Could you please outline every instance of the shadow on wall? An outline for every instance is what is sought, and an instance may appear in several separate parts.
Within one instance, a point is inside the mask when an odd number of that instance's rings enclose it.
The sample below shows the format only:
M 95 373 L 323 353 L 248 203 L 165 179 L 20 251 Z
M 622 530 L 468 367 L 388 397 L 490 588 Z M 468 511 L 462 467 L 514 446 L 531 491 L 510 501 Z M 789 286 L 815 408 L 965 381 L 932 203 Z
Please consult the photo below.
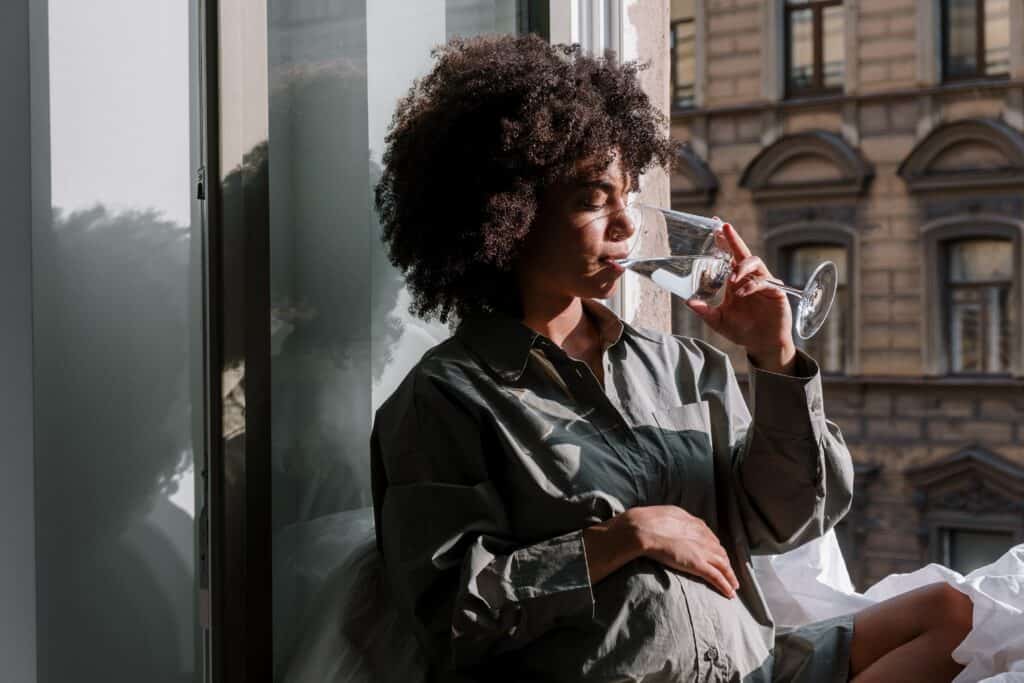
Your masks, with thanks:
M 192 464 L 188 370 L 188 316 L 189 230 L 162 219 L 156 211 L 113 212 L 98 206 L 68 214 L 55 209 L 52 226 L 34 231 L 34 310 L 39 681 L 139 681 L 192 681 L 194 666 L 193 522 L 189 514 L 170 501 Z

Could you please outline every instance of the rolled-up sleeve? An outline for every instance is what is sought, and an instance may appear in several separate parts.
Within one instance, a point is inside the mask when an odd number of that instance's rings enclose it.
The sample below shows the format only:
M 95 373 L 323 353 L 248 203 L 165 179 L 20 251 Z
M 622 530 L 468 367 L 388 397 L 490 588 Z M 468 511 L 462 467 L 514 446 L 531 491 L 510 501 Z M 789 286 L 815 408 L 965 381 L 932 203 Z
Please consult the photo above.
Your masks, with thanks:
M 550 539 L 516 539 L 509 525 L 506 507 L 489 473 L 499 455 L 473 409 L 460 404 L 439 378 L 419 377 L 402 388 L 377 412 L 371 444 L 378 540 L 389 580 L 403 606 L 411 611 L 421 636 L 439 666 L 469 669 L 486 657 L 520 648 L 550 629 L 559 619 L 581 614 L 592 615 L 594 606 L 581 530 L 572 530 Z
M 740 510 L 751 550 L 754 554 L 775 554 L 784 552 L 824 534 L 846 514 L 852 501 L 853 471 L 851 457 L 838 427 L 825 418 L 820 372 L 815 360 L 799 351 L 792 376 L 765 371 L 752 366 L 750 391 L 753 419 L 733 421 L 734 478 Z M 733 376 L 730 391 L 733 405 L 743 401 Z

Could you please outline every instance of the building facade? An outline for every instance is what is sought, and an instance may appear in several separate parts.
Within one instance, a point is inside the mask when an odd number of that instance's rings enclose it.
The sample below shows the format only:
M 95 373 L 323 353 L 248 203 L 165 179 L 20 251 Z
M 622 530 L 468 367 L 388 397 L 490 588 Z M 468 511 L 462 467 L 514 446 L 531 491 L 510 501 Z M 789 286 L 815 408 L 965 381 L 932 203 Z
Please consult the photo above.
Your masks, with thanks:
M 839 265 L 840 285 L 833 313 L 821 332 L 804 345 L 822 364 L 828 414 L 842 427 L 857 465 L 857 492 L 854 508 L 838 530 L 852 577 L 860 589 L 893 572 L 906 572 L 933 560 L 967 572 L 1024 540 L 1024 268 L 1024 0 L 672 0 L 670 25 L 672 134 L 686 144 L 671 182 L 674 208 L 721 216 L 734 224 L 777 275 L 798 285 L 825 258 Z M 676 301 L 672 324 L 676 332 L 713 337 Z

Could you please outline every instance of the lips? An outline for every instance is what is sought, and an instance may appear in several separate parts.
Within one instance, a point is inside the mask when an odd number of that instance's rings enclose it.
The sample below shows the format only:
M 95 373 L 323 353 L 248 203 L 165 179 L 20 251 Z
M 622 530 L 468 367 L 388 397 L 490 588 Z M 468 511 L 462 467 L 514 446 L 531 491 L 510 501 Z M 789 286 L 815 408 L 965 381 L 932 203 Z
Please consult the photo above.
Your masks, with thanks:
M 627 255 L 623 255 L 607 256 L 598 259 L 618 274 L 624 273 L 626 269 L 614 261 L 626 258 Z

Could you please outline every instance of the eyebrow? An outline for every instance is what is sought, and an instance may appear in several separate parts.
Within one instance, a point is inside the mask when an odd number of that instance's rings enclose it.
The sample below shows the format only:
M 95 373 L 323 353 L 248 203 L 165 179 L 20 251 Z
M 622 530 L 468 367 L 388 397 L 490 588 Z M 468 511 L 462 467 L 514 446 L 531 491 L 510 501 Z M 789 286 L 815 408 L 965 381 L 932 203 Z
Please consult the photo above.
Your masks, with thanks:
M 581 180 L 576 183 L 577 187 L 581 189 L 586 188 L 597 188 L 609 193 L 613 192 L 617 188 L 614 184 L 606 180 L 600 179 L 594 179 L 592 180 Z M 627 177 L 627 183 L 623 192 L 628 192 L 632 190 L 632 185 Z

